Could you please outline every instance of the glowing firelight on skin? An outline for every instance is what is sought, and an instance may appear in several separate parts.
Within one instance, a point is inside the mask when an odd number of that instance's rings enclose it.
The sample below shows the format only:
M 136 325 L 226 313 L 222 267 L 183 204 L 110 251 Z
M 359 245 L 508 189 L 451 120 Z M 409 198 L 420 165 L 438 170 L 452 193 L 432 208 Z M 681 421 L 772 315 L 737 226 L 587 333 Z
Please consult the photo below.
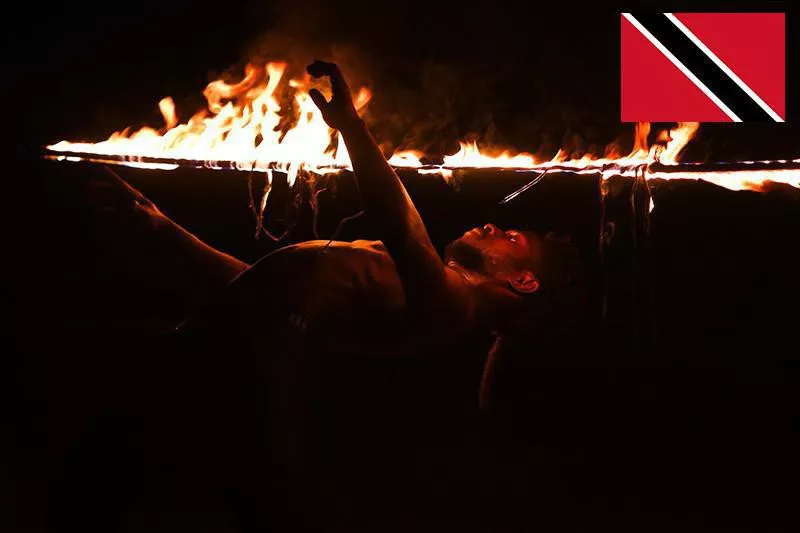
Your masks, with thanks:
M 158 103 L 165 125 L 161 130 L 144 127 L 132 133 L 127 129 L 113 134 L 104 141 L 94 143 L 62 141 L 46 148 L 52 152 L 61 154 L 54 159 L 73 161 L 80 160 L 111 162 L 139 168 L 170 170 L 186 164 L 214 169 L 227 168 L 264 171 L 274 169 L 286 172 L 289 185 L 293 185 L 301 168 L 320 175 L 351 168 L 351 162 L 341 135 L 329 128 L 307 92 L 313 87 L 310 77 L 283 83 L 286 63 L 270 62 L 263 66 L 247 65 L 244 76 L 237 84 L 215 79 L 203 91 L 208 106 L 184 122 L 180 124 L 174 101 L 169 96 Z M 633 150 L 626 156 L 620 156 L 617 149 L 603 157 L 584 156 L 578 159 L 569 159 L 569 154 L 561 149 L 550 161 L 538 161 L 534 155 L 479 147 L 477 141 L 461 142 L 458 152 L 444 156 L 442 165 L 422 164 L 423 153 L 415 150 L 397 151 L 388 162 L 397 168 L 415 169 L 422 174 L 438 174 L 449 180 L 456 168 L 494 168 L 524 171 L 542 171 L 555 168 L 581 173 L 601 172 L 604 178 L 655 162 L 665 165 L 674 165 L 699 128 L 699 123 L 680 123 L 673 130 L 660 132 L 655 145 L 648 146 L 650 123 L 636 124 Z M 649 178 L 674 179 L 702 179 L 733 190 L 749 189 L 760 190 L 765 182 L 772 181 L 800 187 L 800 170 L 739 170 L 733 171 L 647 173 Z M 355 107 L 360 110 L 368 104 L 372 93 L 362 87 L 354 97 Z M 292 99 L 284 106 L 278 96 L 284 94 L 285 85 L 289 86 Z M 293 126 L 286 128 L 287 117 L 294 117 Z

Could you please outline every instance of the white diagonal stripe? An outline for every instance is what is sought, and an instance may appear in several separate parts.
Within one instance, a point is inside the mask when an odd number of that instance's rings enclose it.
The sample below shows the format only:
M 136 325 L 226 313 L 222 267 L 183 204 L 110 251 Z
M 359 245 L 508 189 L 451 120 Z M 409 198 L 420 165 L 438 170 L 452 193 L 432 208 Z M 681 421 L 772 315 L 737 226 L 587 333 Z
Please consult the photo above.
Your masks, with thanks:
M 741 122 L 743 121 L 701 81 L 682 63 L 636 19 L 629 13 L 620 13 L 668 59 L 708 97 L 730 118 L 735 122 Z
M 663 13 L 667 18 L 708 57 L 722 70 L 766 112 L 771 118 L 777 122 L 784 122 L 784 119 L 779 115 L 764 101 L 742 80 L 711 50 L 687 27 L 676 17 L 671 13 Z

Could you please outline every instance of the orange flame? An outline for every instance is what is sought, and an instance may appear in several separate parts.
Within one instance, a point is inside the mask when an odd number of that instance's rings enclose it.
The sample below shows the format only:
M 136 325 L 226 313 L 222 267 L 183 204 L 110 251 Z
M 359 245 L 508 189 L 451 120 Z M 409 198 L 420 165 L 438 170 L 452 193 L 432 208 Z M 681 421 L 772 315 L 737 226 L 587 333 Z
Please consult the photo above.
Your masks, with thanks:
M 145 126 L 131 134 L 129 129 L 114 133 L 104 141 L 94 143 L 62 141 L 46 148 L 61 155 L 57 159 L 91 159 L 95 156 L 115 156 L 123 164 L 147 168 L 170 169 L 187 162 L 220 169 L 221 162 L 240 170 L 262 170 L 277 169 L 287 172 L 289 184 L 293 184 L 300 169 L 322 174 L 352 167 L 342 136 L 329 128 L 308 94 L 312 84 L 308 77 L 283 83 L 286 63 L 270 62 L 263 66 L 248 64 L 243 79 L 233 84 L 220 79 L 210 82 L 203 92 L 208 106 L 184 122 L 180 124 L 174 101 L 168 96 L 158 103 L 165 125 L 161 131 Z M 699 123 L 679 123 L 673 130 L 659 132 L 653 147 L 647 143 L 652 129 L 650 123 L 638 123 L 635 129 L 633 148 L 626 157 L 618 146 L 610 147 L 602 158 L 588 154 L 578 159 L 569 159 L 568 151 L 560 150 L 550 161 L 539 161 L 533 154 L 479 147 L 477 141 L 461 142 L 457 153 L 444 156 L 442 165 L 422 165 L 423 152 L 411 150 L 397 151 L 388 161 L 396 167 L 417 169 L 419 173 L 436 173 L 448 178 L 458 168 L 498 168 L 522 170 L 544 170 L 556 167 L 582 172 L 618 173 L 621 167 L 633 167 L 658 162 L 665 165 L 677 164 L 682 152 L 698 131 Z M 704 179 L 732 189 L 759 189 L 765 181 L 776 181 L 800 186 L 798 171 L 780 171 L 750 171 L 727 173 L 670 172 L 650 177 Z M 362 87 L 353 99 L 359 111 L 369 103 L 371 92 Z M 292 95 L 288 102 L 281 102 L 279 96 L 286 93 Z
M 154 158 L 201 161 L 213 168 L 218 161 L 231 161 L 240 169 L 255 169 L 278 168 L 288 172 L 290 184 L 294 182 L 298 170 L 304 167 L 317 172 L 349 166 L 350 162 L 343 143 L 327 125 L 308 94 L 311 80 L 289 80 L 288 84 L 293 90 L 293 99 L 288 110 L 283 108 L 276 95 L 287 66 L 283 63 L 269 63 L 263 67 L 248 65 L 243 79 L 234 85 L 221 80 L 212 81 L 203 92 L 209 106 L 179 125 L 172 98 L 165 98 L 158 103 L 167 128 L 161 133 L 147 126 L 129 135 L 126 130 L 112 134 L 107 140 L 97 143 L 78 143 L 63 141 L 48 147 L 54 152 L 128 156 L 132 158 Z M 354 99 L 357 108 L 365 107 L 371 96 L 369 89 L 361 88 Z M 290 129 L 280 128 L 291 111 L 296 113 L 296 121 Z

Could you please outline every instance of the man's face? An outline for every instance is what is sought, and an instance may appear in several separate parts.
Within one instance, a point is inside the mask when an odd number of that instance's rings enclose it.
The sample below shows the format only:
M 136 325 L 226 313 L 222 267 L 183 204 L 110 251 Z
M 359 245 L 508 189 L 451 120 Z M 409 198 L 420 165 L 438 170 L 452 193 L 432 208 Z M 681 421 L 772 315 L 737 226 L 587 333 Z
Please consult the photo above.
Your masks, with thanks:
M 538 237 L 533 233 L 514 230 L 503 231 L 492 224 L 487 224 L 468 231 L 461 237 L 450 244 L 446 251 L 446 261 L 453 261 L 465 268 L 487 275 L 510 274 L 538 263 L 540 251 L 538 243 Z

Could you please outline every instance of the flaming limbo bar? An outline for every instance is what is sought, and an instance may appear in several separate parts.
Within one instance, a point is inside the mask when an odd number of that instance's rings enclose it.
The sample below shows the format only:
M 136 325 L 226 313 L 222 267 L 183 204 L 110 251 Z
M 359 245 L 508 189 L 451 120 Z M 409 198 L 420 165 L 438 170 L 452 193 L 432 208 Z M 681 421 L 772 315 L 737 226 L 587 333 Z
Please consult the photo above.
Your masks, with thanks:
M 800 187 L 800 160 L 745 161 L 734 162 L 694 163 L 627 162 L 623 161 L 573 161 L 562 163 L 549 163 L 523 168 L 505 167 L 491 168 L 481 166 L 481 170 L 491 170 L 499 172 L 523 172 L 527 173 L 566 172 L 592 174 L 601 173 L 605 176 L 617 174 L 625 175 L 643 167 L 647 169 L 648 179 L 702 179 L 730 189 L 759 188 L 754 186 L 769 181 Z M 60 161 L 85 161 L 159 170 L 171 170 L 180 167 L 204 169 L 250 171 L 283 170 L 281 164 L 234 161 L 218 161 L 166 158 L 109 154 L 66 153 L 45 150 L 44 158 Z M 429 164 L 408 168 L 423 173 L 449 173 L 455 171 L 468 171 L 471 167 L 453 167 Z M 333 173 L 348 169 L 350 165 L 330 165 L 324 167 L 314 168 L 315 173 Z

